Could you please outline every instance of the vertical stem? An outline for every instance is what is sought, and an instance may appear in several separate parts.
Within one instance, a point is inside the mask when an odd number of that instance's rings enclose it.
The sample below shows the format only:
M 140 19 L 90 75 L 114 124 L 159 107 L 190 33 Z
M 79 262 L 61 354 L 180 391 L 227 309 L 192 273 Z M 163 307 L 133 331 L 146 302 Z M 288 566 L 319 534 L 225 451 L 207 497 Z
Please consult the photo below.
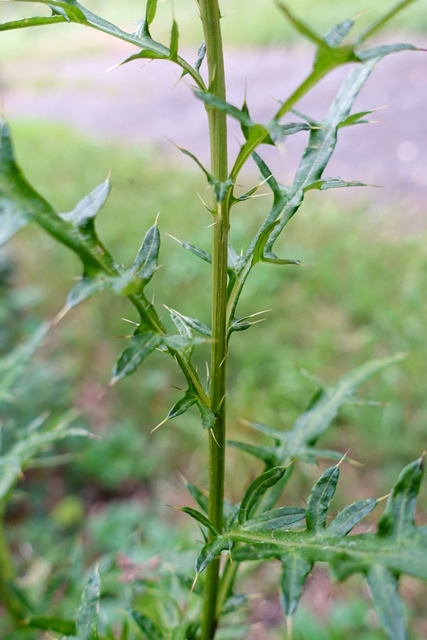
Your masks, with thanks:
M 228 238 L 229 234 L 229 198 L 227 197 L 219 204 L 215 203 L 215 223 L 213 227 L 212 250 L 212 270 L 213 274 L 212 289 L 212 325 L 211 384 L 211 407 L 217 416 L 209 442 L 209 519 L 220 532 L 223 526 L 224 474 L 225 451 L 226 415 L 225 409 L 227 344 L 226 335 L 227 273 Z M 198 0 L 206 45 L 209 80 L 209 90 L 215 95 L 225 100 L 226 96 L 222 41 L 220 25 L 220 13 L 218 0 Z M 207 108 L 209 124 L 211 159 L 211 172 L 215 179 L 225 182 L 228 176 L 227 157 L 227 131 L 226 114 L 217 110 Z M 217 623 L 217 605 L 219 574 L 219 558 L 208 566 L 207 570 L 202 628 L 202 640 L 214 639 Z

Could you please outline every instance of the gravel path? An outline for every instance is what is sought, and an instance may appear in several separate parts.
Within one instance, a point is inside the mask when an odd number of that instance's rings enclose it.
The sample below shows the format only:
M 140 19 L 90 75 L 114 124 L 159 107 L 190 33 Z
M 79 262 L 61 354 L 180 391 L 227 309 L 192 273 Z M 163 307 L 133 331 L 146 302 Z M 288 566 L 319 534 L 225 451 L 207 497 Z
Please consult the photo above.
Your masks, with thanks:
M 111 49 L 103 49 L 100 55 L 87 57 L 39 59 L 6 64 L 1 71 L 1 92 L 6 114 L 68 123 L 91 135 L 156 145 L 173 161 L 182 162 L 182 157 L 165 138 L 170 138 L 198 155 L 203 161 L 207 161 L 206 135 L 207 129 L 203 106 L 192 98 L 187 79 L 177 83 L 180 74 L 172 64 L 159 62 L 149 63 L 134 62 L 105 73 L 128 55 L 128 49 L 114 43 Z M 410 52 L 390 56 L 381 63 L 358 98 L 355 110 L 388 106 L 372 116 L 377 124 L 342 129 L 338 149 L 326 173 L 386 187 L 375 191 L 375 196 L 381 203 L 390 198 L 408 211 L 418 209 L 427 198 L 427 59 L 424 53 Z M 246 89 L 252 117 L 261 121 L 272 115 L 277 107 L 276 99 L 284 99 L 310 69 L 312 54 L 305 49 L 296 48 L 289 50 L 274 49 L 259 51 L 229 50 L 226 57 L 230 101 L 240 106 Z M 340 83 L 348 72 L 348 68 L 342 68 L 328 76 L 298 105 L 301 110 L 314 117 L 324 115 Z M 279 152 L 267 149 L 265 153 L 282 182 L 290 181 L 305 139 L 302 134 L 286 140 L 286 148 Z M 237 126 L 231 122 L 230 133 L 232 151 L 236 152 L 236 138 L 242 138 Z M 186 56 L 191 60 L 195 57 L 193 52 Z

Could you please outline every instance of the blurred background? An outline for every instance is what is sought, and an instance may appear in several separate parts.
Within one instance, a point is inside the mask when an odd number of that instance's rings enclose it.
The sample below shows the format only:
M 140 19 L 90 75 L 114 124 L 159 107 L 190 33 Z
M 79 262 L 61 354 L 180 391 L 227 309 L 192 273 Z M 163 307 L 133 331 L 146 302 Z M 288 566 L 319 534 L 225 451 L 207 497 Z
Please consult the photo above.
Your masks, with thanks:
M 354 109 L 379 109 L 370 117 L 375 123 L 343 130 L 327 175 L 370 183 L 371 188 L 310 194 L 280 242 L 280 255 L 299 260 L 310 268 L 260 266 L 252 274 L 241 303 L 241 316 L 271 308 L 266 321 L 234 337 L 231 347 L 228 409 L 232 439 L 254 438 L 238 421 L 252 420 L 288 429 L 313 394 L 313 383 L 299 372 L 302 368 L 329 384 L 366 360 L 404 351 L 408 357 L 369 383 L 359 394 L 382 405 L 348 407 L 320 444 L 349 452 L 363 467 L 346 467 L 334 505 L 337 510 L 354 499 L 387 494 L 401 468 L 426 448 L 427 265 L 425 211 L 427 196 L 427 129 L 425 125 L 427 70 L 424 52 L 394 54 L 379 64 Z M 62 464 L 53 468 L 33 468 L 26 473 L 6 517 L 23 585 L 51 603 L 61 600 L 72 611 L 79 597 L 62 587 L 70 572 L 103 558 L 106 619 L 114 618 L 117 603 L 139 580 L 128 568 L 146 566 L 149 561 L 192 563 L 191 544 L 197 536 L 194 525 L 165 506 L 190 504 L 179 473 L 202 487 L 207 481 L 205 456 L 208 440 L 191 412 L 149 435 L 176 401 L 183 382 L 171 362 L 158 353 L 132 377 L 102 395 L 131 327 L 121 318 L 136 319 L 129 305 L 107 293 L 90 300 L 67 316 L 49 335 L 17 385 L 15 402 L 1 407 L 4 444 L 17 440 L 22 429 L 45 410 L 56 416 L 75 406 L 81 413 L 80 421 L 99 437 L 94 441 L 64 443 L 58 451 Z M 208 161 L 207 128 L 203 106 L 191 96 L 191 84 L 169 63 L 137 61 L 117 68 L 135 49 L 77 25 L 59 25 L 0 34 L 0 86 L 2 109 L 12 127 L 18 159 L 30 182 L 61 212 L 68 211 L 112 171 L 113 191 L 98 218 L 99 235 L 125 266 L 131 264 L 146 231 L 160 211 L 159 226 L 162 233 L 161 265 L 154 282 L 157 309 L 163 304 L 209 323 L 210 270 L 166 235 L 209 249 L 209 216 L 197 194 L 206 199 L 204 178 L 168 139 Z M 240 107 L 246 94 L 252 119 L 266 120 L 310 70 L 313 50 L 290 30 L 271 1 L 226 0 L 222 3 L 229 100 Z M 32 226 L 20 233 L 0 253 L 0 349 L 3 354 L 24 340 L 40 322 L 57 314 L 80 272 L 76 259 Z M 355 579 L 344 587 L 331 585 L 321 569 L 312 578 L 296 628 L 304 639 L 382 638 L 365 593 Z M 356 28 L 360 31 L 392 4 L 387 0 L 378 0 L 368 12 L 366 0 L 301 0 L 288 6 L 323 34 L 340 20 L 360 14 Z M 281 616 L 274 570 L 246 583 L 246 592 L 267 592 L 251 604 L 252 639 L 280 637 Z M 377 41 L 425 44 L 426 2 L 420 0 L 394 20 Z M 268 210 L 271 198 L 267 195 L 233 210 L 232 241 L 237 250 L 246 246 Z M 195 2 L 174 0 L 173 7 L 180 30 L 180 53 L 192 62 L 202 39 Z M 288 139 L 282 149 L 262 153 L 281 182 L 289 185 L 307 138 L 303 135 Z M 144 3 L 87 1 L 86 6 L 130 32 L 144 13 Z M 227 498 L 237 503 L 245 486 L 261 467 L 241 453 L 229 452 Z M 348 68 L 327 77 L 298 107 L 312 117 L 323 118 Z M 413 638 L 426 637 L 425 593 L 417 582 L 405 581 L 403 595 L 413 621 Z M 302 504 L 320 469 L 299 465 L 285 499 Z M 172 18 L 172 1 L 161 2 L 152 35 L 166 42 Z M 35 14 L 32 5 L 1 2 L 0 22 Z M 242 188 L 253 186 L 259 179 L 255 165 L 242 176 Z M 241 133 L 230 125 L 231 154 L 236 154 Z M 427 501 L 424 489 L 417 521 L 426 523 Z M 0 638 L 14 637 L 4 622 Z M 200 368 L 209 354 L 201 352 Z

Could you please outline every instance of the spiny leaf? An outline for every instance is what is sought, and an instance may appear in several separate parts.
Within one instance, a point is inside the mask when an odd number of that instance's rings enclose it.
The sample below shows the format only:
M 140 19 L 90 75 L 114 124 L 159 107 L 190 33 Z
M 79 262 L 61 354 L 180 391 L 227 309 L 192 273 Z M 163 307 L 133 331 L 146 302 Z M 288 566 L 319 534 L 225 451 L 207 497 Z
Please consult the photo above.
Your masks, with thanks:
M 395 485 L 389 498 L 383 515 L 379 523 L 379 531 L 381 535 L 393 537 L 403 542 L 408 533 L 416 528 L 414 521 L 416 500 L 419 492 L 424 470 L 423 467 L 424 455 L 403 469 Z
M 391 10 L 386 13 L 377 21 L 366 30 L 359 39 L 358 42 L 363 42 L 385 26 L 392 18 L 415 1 L 416 0 L 404 0 L 397 3 Z
M 347 507 L 340 512 L 329 525 L 326 531 L 328 535 L 340 537 L 347 535 L 364 517 L 373 511 L 378 502 L 376 499 L 366 499 L 364 500 L 360 500 Z
M 157 8 L 157 0 L 147 0 L 146 9 L 145 21 L 147 25 L 147 26 L 151 25 L 154 20 L 156 14 Z
M 173 239 L 179 243 L 185 250 L 189 251 L 201 259 L 209 264 L 212 264 L 212 257 L 210 253 L 191 244 L 183 242 L 176 238 L 169 236 Z
M 208 183 L 212 188 L 214 193 L 215 201 L 219 204 L 221 204 L 225 198 L 228 191 L 233 184 L 231 179 L 227 179 L 227 180 L 223 182 L 214 178 L 212 174 L 208 171 L 195 155 L 186 149 L 178 146 L 178 150 L 185 155 L 191 158 L 202 171 L 206 178 Z
M 141 363 L 161 344 L 162 340 L 161 336 L 152 332 L 135 334 L 130 345 L 121 355 L 114 368 L 112 380 L 110 384 L 114 384 L 120 380 L 132 374 Z
M 232 543 L 228 539 L 221 536 L 218 536 L 204 546 L 197 559 L 196 564 L 196 573 L 198 574 L 204 571 L 205 568 L 219 555 L 225 550 L 231 551 Z
M 312 563 L 297 553 L 291 553 L 282 557 L 282 573 L 280 585 L 281 591 L 281 601 L 283 610 L 287 616 L 292 616 L 295 612 L 302 594 L 303 589 L 306 578 L 312 570 Z
M 197 510 L 189 507 L 183 507 L 179 509 L 197 521 L 205 527 L 209 529 L 214 536 L 218 536 L 219 534 L 218 530 L 214 526 L 206 516 Z
M 283 476 L 286 470 L 284 467 L 274 467 L 276 468 L 270 469 L 259 476 L 253 481 L 245 493 L 240 506 L 238 518 L 240 525 L 244 526 L 249 519 L 252 511 L 267 490 L 275 485 Z
M 172 61 L 177 62 L 178 52 L 179 33 L 178 26 L 177 22 L 174 20 L 172 25 L 170 45 L 170 52 L 169 59 Z
M 343 21 L 335 26 L 325 35 L 324 40 L 328 46 L 332 47 L 336 47 L 341 44 L 344 39 L 352 29 L 355 23 L 355 19 L 348 19 Z
M 227 440 L 227 444 L 244 452 L 254 456 L 264 461 L 270 467 L 275 466 L 276 458 L 276 451 L 274 447 L 270 447 L 257 445 L 253 445 L 249 443 L 245 443 L 231 440 Z
M 416 51 L 420 49 L 410 44 L 404 43 L 399 43 L 401 44 L 383 45 L 373 47 L 369 49 L 357 52 L 359 59 L 364 62 L 383 57 L 390 54 L 395 52 L 406 51 Z
M 183 414 L 194 405 L 197 401 L 197 396 L 187 392 L 185 396 L 182 398 L 172 407 L 167 416 L 168 419 L 173 419 Z
M 91 222 L 106 202 L 111 190 L 111 184 L 109 178 L 97 187 L 88 195 L 69 213 L 59 214 L 62 219 L 73 223 L 76 227 L 83 228 Z
M 308 499 L 306 513 L 307 531 L 312 531 L 317 532 L 325 528 L 328 509 L 335 492 L 339 476 L 339 466 L 335 465 L 324 472 L 313 488 Z
M 101 579 L 97 568 L 95 569 L 89 579 L 83 594 L 81 605 L 78 612 L 76 625 L 77 629 L 77 633 L 76 640 L 98 640 L 98 623 L 100 596 Z
M 160 234 L 156 223 L 147 232 L 145 236 L 132 268 L 132 272 L 137 278 L 141 280 L 144 286 L 150 281 L 156 269 L 157 269 L 160 246 Z
M 380 622 L 382 626 L 391 640 L 407 640 L 408 636 L 406 628 L 405 617 L 403 606 L 397 591 L 397 578 L 386 568 L 380 565 L 374 565 L 369 570 L 367 574 L 367 579 L 371 592 L 372 599 Z
M 171 309 L 170 312 L 172 312 L 175 318 L 178 317 L 182 322 L 184 324 L 188 327 L 197 331 L 203 335 L 210 337 L 212 337 L 212 332 L 211 328 L 206 325 L 206 324 L 195 318 L 190 317 L 179 313 L 178 311 Z
M 205 513 L 206 515 L 208 512 L 208 508 L 209 500 L 207 496 L 197 487 L 193 484 L 185 480 L 185 485 L 190 494 Z
M 208 430 L 212 429 L 215 423 L 216 417 L 215 413 L 201 401 L 197 399 L 197 406 L 199 410 L 200 415 L 203 429 Z
M 305 518 L 305 509 L 297 507 L 282 507 L 267 511 L 258 516 L 250 518 L 244 525 L 245 529 L 250 531 L 265 530 L 274 530 L 287 527 L 301 521 Z
M 206 55 L 206 44 L 204 41 L 199 47 L 196 61 L 194 65 L 194 69 L 198 72 L 199 72 L 204 59 Z
M 285 16 L 293 26 L 301 35 L 320 48 L 324 48 L 328 46 L 324 40 L 307 25 L 303 22 L 294 16 L 285 5 L 281 3 L 276 0 L 276 4 L 279 9 Z
M 352 187 L 365 187 L 369 185 L 356 181 L 345 181 L 338 177 L 328 178 L 316 181 L 307 186 L 304 191 L 314 190 L 316 189 L 321 191 L 330 189 Z

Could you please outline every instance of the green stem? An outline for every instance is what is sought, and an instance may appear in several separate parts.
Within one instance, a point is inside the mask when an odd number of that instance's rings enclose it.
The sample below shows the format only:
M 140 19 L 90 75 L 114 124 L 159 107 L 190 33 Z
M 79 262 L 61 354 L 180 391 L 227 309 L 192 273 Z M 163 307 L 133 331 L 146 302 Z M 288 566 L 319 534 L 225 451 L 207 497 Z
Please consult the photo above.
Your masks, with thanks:
M 230 197 L 230 190 L 223 202 L 215 204 L 215 223 L 213 227 L 212 250 L 212 333 L 213 337 L 211 359 L 211 408 L 217 414 L 209 444 L 209 519 L 220 532 L 223 527 L 223 514 L 226 419 L 225 395 L 226 389 L 227 334 L 226 321 L 227 289 L 227 269 Z M 209 80 L 209 89 L 216 97 L 226 100 L 225 78 L 219 4 L 217 0 L 198 0 L 206 45 Z M 211 173 L 216 180 L 225 182 L 228 176 L 227 155 L 227 130 L 226 113 L 207 107 L 209 123 L 211 158 Z M 219 559 L 210 564 L 207 571 L 202 629 L 202 640 L 214 639 L 217 625 L 217 607 L 219 576 Z

